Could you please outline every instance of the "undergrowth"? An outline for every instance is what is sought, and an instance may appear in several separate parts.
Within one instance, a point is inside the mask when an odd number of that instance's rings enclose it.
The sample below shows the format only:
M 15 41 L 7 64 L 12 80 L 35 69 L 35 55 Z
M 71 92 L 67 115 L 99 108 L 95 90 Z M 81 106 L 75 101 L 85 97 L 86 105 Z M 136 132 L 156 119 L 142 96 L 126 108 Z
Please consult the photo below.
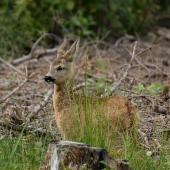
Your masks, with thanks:
M 105 128 L 105 123 L 98 123 L 97 126 L 91 121 L 92 117 L 91 113 L 92 109 L 91 105 L 85 96 L 85 101 L 84 106 L 86 111 L 85 124 L 85 133 L 81 132 L 82 131 L 80 121 L 78 116 L 74 123 L 77 128 L 77 135 L 74 136 L 74 141 L 86 143 L 92 146 L 106 148 L 112 157 L 118 159 L 128 159 L 128 163 L 133 169 L 140 170 L 169 170 L 170 164 L 170 146 L 167 147 L 166 142 L 167 138 L 166 134 L 162 135 L 161 143 L 161 148 L 157 148 L 157 147 L 153 145 L 153 148 L 147 149 L 145 147 L 144 141 L 142 137 L 141 142 L 137 141 L 137 135 L 136 131 L 127 131 L 126 134 L 120 136 L 116 131 L 110 135 L 109 140 L 106 131 L 110 129 Z M 23 132 L 9 135 L 7 135 L 8 130 L 4 128 L 4 132 L 6 132 L 6 135 L 0 138 L 0 170 L 34 170 L 38 169 L 42 162 L 45 156 L 49 142 L 53 138 L 50 136 L 56 137 L 48 133 L 44 136 L 40 136 L 37 134 L 29 132 L 24 134 Z M 98 81 L 90 80 L 86 77 L 86 82 L 91 82 L 95 86 L 94 90 L 94 94 L 96 95 L 96 113 L 95 117 L 97 118 L 98 122 L 100 122 L 102 113 L 101 106 L 98 101 L 98 97 L 100 94 L 101 88 L 106 87 L 112 87 L 115 85 L 106 83 L 105 77 L 103 77 Z M 162 85 L 157 83 L 158 84 L 152 84 L 145 87 L 140 84 L 134 86 L 134 91 L 138 92 L 142 91 L 154 95 L 160 92 Z M 80 101 L 73 101 L 77 103 L 77 109 L 80 113 L 82 105 Z M 88 86 L 85 87 L 86 96 L 88 96 Z M 147 155 L 147 151 L 155 151 L 151 155 Z M 72 138 L 72 133 L 70 133 L 70 138 Z M 155 126 L 155 134 L 157 130 Z M 69 136 L 66 137 L 69 139 Z M 48 127 L 45 129 L 49 129 Z
M 150 1 L 142 0 L 110 0 L 106 1 L 100 0 L 89 1 L 77 0 L 56 0 L 54 1 L 44 0 L 40 2 L 37 0 L 7 0 L 3 1 L 0 1 L 0 16 L 1 14 L 0 23 L 0 55 L 6 59 L 12 58 L 17 58 L 21 56 L 21 54 L 27 54 L 30 50 L 31 43 L 36 39 L 44 32 L 52 33 L 58 36 L 68 36 L 66 37 L 80 36 L 84 39 L 89 36 L 93 39 L 97 39 L 103 37 L 107 32 L 111 30 L 113 36 L 118 37 L 124 35 L 125 33 L 132 34 L 136 33 L 140 35 L 142 34 L 146 35 L 149 29 L 151 29 L 155 21 L 155 15 L 162 11 L 168 13 L 170 10 L 170 5 L 169 0 L 159 1 L 161 0 L 148 0 Z M 45 40 L 43 45 L 49 43 L 50 40 Z M 53 44 L 54 46 L 54 39 L 52 39 Z
M 107 143 L 105 133 L 97 134 L 94 127 L 91 121 L 87 116 L 86 125 L 86 134 L 83 136 L 76 136 L 75 141 L 91 144 L 91 146 L 100 147 L 108 149 L 109 153 L 113 158 L 118 159 L 128 159 L 128 163 L 133 169 L 140 170 L 159 170 L 163 169 L 165 170 L 169 170 L 170 162 L 170 145 L 167 149 L 166 142 L 166 135 L 162 135 L 161 149 L 158 149 L 156 146 L 150 149 L 155 151 L 155 153 L 151 155 L 147 155 L 147 151 L 151 150 L 144 148 L 144 141 L 145 140 L 141 141 L 142 146 L 139 147 L 139 144 L 136 139 L 137 139 L 136 133 L 133 133 L 133 135 L 127 133 L 126 135 L 122 136 L 121 141 L 121 146 L 119 142 L 119 144 L 115 145 L 117 147 L 113 147 Z M 10 169 L 17 170 L 37 170 L 41 164 L 45 156 L 49 142 L 51 139 L 50 135 L 43 136 L 39 136 L 36 134 L 31 133 L 23 134 L 22 133 L 11 137 L 5 137 L 0 139 L 0 170 L 12 170 Z M 117 136 L 112 135 L 112 140 L 117 140 Z M 102 131 L 102 125 L 100 129 L 98 129 Z M 155 131 L 156 133 L 156 128 Z

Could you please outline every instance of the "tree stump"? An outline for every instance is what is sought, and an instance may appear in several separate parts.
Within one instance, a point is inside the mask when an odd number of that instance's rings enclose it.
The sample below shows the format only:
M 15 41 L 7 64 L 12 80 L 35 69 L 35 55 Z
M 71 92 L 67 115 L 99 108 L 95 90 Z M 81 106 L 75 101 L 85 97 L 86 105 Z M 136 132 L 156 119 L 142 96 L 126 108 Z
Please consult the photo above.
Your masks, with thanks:
M 95 147 L 89 147 L 91 146 L 83 143 L 74 142 L 70 141 L 64 141 L 52 140 L 49 145 L 46 155 L 41 166 L 38 170 L 101 170 L 105 168 L 115 170 L 132 170 L 128 164 L 127 165 L 127 160 L 114 159 L 109 156 L 106 149 Z

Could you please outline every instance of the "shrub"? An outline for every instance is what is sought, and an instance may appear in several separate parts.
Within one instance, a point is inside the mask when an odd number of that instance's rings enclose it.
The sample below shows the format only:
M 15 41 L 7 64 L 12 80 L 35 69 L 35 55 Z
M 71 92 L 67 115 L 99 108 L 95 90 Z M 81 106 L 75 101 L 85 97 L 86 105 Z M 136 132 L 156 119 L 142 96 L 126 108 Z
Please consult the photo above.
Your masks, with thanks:
M 166 0 L 163 2 L 159 0 L 127 0 L 92 0 L 94 1 L 86 0 L 87 1 L 79 0 L 52 0 L 45 0 L 41 1 L 37 0 L 8 0 L 6 1 L 1 1 L 0 4 L 1 17 L 0 20 L 0 30 L 1 34 L 0 43 L 1 47 L 0 51 L 0 55 L 4 57 L 4 52 L 7 51 L 6 56 L 17 57 L 21 53 L 25 53 L 30 51 L 30 43 L 34 40 L 38 38 L 42 32 L 50 32 L 58 34 L 63 36 L 63 34 L 69 36 L 77 35 L 86 37 L 85 36 L 89 35 L 93 38 L 97 38 L 99 31 L 101 35 L 105 34 L 108 30 L 112 30 L 112 33 L 119 36 L 125 33 L 133 34 L 136 32 L 139 34 L 146 33 L 151 26 L 154 22 L 154 14 L 159 10 L 165 10 L 170 11 L 170 4 L 168 0 Z

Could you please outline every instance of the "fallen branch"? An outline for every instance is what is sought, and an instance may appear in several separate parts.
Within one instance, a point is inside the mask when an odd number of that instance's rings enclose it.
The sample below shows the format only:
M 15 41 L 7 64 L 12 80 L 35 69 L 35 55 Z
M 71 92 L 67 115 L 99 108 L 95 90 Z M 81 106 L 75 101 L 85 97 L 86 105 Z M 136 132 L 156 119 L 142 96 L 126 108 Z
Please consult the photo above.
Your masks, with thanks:
M 51 89 L 47 94 L 44 100 L 45 101 L 42 101 L 41 105 L 40 105 L 34 109 L 34 114 L 37 114 L 45 105 L 46 107 L 46 105 L 49 101 L 49 99 L 52 95 L 53 93 L 53 89 Z
M 59 48 L 47 49 L 39 49 L 35 51 L 35 49 L 37 45 L 42 39 L 43 38 L 46 36 L 51 36 L 56 37 L 55 35 L 48 33 L 44 33 L 34 44 L 31 50 L 30 54 L 27 55 L 21 58 L 17 59 L 12 62 L 12 64 L 15 64 L 13 65 L 20 63 L 24 61 L 26 61 L 35 57 L 35 55 L 37 59 L 39 57 L 37 56 L 43 55 L 49 53 L 47 54 L 52 53 L 56 53 L 58 49 Z
M 131 60 L 129 64 L 128 63 L 128 67 L 126 71 L 123 76 L 115 86 L 110 90 L 109 95 L 110 96 L 111 96 L 113 92 L 118 88 L 116 87 L 119 87 L 121 83 L 127 76 L 130 68 L 131 68 L 131 64 L 135 57 L 136 57 L 135 54 L 137 44 L 137 40 L 134 44 L 134 46 Z M 107 95 L 108 94 L 104 95 L 107 96 Z
M 34 115 L 38 114 L 38 112 L 42 110 L 42 108 L 46 106 L 49 101 L 49 100 L 53 93 L 53 89 L 51 89 L 47 94 L 45 98 L 41 103 L 41 104 L 36 107 L 35 107 L 34 111 L 30 112 L 32 113 L 27 117 L 28 122 Z
M 13 61 L 12 64 L 16 65 L 22 62 L 29 60 L 33 58 L 40 58 L 38 57 L 43 56 L 56 53 L 58 49 L 57 46 L 56 48 L 50 49 L 39 49 L 35 50 L 35 51 L 32 55 L 30 54 L 24 56 Z
M 169 41 L 170 39 L 170 30 L 166 28 L 160 28 L 162 29 L 158 29 L 157 33 L 164 38 L 168 39 Z
M 45 135 L 46 134 L 46 130 L 44 130 L 41 128 L 34 129 L 31 127 L 26 126 L 25 129 L 24 126 L 18 125 L 13 124 L 4 122 L 0 122 L 0 126 L 7 127 L 9 129 L 11 129 L 15 131 L 22 132 L 22 131 L 24 127 L 24 132 L 23 130 L 24 133 L 30 131 L 28 132 L 33 132 L 37 134 L 38 133 L 40 135 Z
M 161 146 L 158 140 L 159 139 L 154 139 L 155 144 L 156 144 L 158 149 L 162 147 Z
M 23 75 L 23 72 L 17 68 L 12 65 L 1 58 L 0 57 L 0 61 L 6 65 L 11 68 L 15 71 L 16 71 L 20 74 Z
M 141 66 L 146 69 L 149 73 L 150 76 L 150 71 L 141 61 L 136 58 L 135 57 L 135 61 Z M 130 55 L 132 55 L 131 51 L 127 48 L 125 47 L 124 46 L 125 50 L 127 50 L 128 51 Z
M 35 73 L 33 73 L 22 82 L 24 83 L 22 83 L 9 94 L 0 101 L 0 105 L 2 103 L 12 95 L 24 85 Z
M 84 82 L 81 83 L 73 87 L 73 91 L 75 91 L 81 88 L 86 86 L 87 84 L 87 86 L 91 84 Z
M 146 134 L 139 129 L 138 130 L 139 134 L 142 136 L 145 142 L 145 145 L 149 146 L 147 145 L 149 145 L 148 140 Z
M 136 48 L 137 44 L 137 40 L 134 44 L 133 52 L 132 55 L 130 63 L 129 62 L 128 67 L 126 71 L 123 76 L 114 87 L 110 90 L 109 95 L 110 97 L 114 91 L 119 87 L 121 83 L 127 76 L 131 67 L 132 67 L 131 64 L 132 63 L 134 59 L 137 59 L 135 58 L 144 52 L 151 49 L 152 48 L 153 48 L 159 45 L 159 44 L 151 46 L 150 46 L 147 48 L 143 50 L 135 55 Z M 107 96 L 107 95 L 108 94 L 104 95 Z

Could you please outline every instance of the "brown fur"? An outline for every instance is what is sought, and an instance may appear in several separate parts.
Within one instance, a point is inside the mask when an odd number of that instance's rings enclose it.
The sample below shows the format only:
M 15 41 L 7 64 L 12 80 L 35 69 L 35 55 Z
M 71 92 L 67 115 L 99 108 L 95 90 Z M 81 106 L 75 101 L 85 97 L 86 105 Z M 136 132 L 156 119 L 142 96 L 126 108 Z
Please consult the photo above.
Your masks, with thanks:
M 111 133 L 116 130 L 120 132 L 124 131 L 128 128 L 132 127 L 135 119 L 135 109 L 132 105 L 126 98 L 119 96 L 115 96 L 99 98 L 93 97 L 86 97 L 79 94 L 73 93 L 72 89 L 74 76 L 73 71 L 73 66 L 72 59 L 73 61 L 73 56 L 76 52 L 77 48 L 78 40 L 68 49 L 65 47 L 68 43 L 66 39 L 64 39 L 63 44 L 61 44 L 59 48 L 59 52 L 56 60 L 52 63 L 50 71 L 47 75 L 55 79 L 54 84 L 54 91 L 53 102 L 55 113 L 55 117 L 57 125 L 61 131 L 63 135 L 67 138 L 71 133 L 72 137 L 71 140 L 74 140 L 74 136 L 78 133 L 83 136 L 85 129 L 85 122 L 87 118 L 87 114 L 90 117 L 89 122 L 90 120 L 95 127 L 98 123 L 102 123 L 105 125 L 103 127 L 107 129 L 106 134 L 109 130 Z M 61 66 L 65 68 L 63 71 L 56 71 L 57 68 Z M 75 128 L 75 124 L 81 127 L 77 132 Z M 100 114 L 100 118 L 97 118 L 97 114 Z M 90 115 L 88 113 L 90 109 Z M 76 120 L 78 122 L 73 122 Z M 88 103 L 88 106 L 85 104 Z

